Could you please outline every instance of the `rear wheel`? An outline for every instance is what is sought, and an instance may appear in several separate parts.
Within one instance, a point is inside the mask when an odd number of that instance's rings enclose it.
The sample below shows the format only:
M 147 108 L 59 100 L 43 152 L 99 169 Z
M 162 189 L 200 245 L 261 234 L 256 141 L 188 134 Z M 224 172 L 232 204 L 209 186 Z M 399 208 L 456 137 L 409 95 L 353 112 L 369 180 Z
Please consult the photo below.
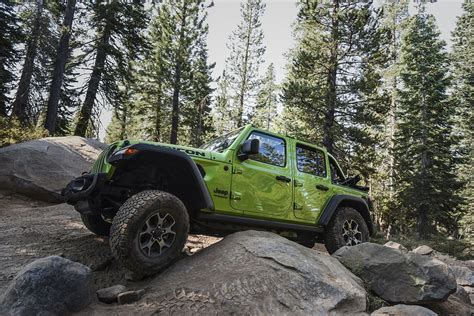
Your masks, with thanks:
M 81 218 L 86 228 L 95 234 L 99 236 L 109 236 L 111 225 L 111 223 L 106 221 L 101 215 L 91 214 L 81 214 Z
M 327 249 L 330 254 L 334 253 L 338 249 L 344 246 L 354 246 L 361 243 L 369 241 L 369 233 L 367 225 L 361 214 L 354 209 L 349 207 L 342 207 L 337 209 L 334 215 L 326 228 L 325 244 Z
M 114 218 L 111 229 L 110 242 L 112 253 L 128 269 L 141 275 L 148 275 L 156 273 L 167 267 L 180 256 L 187 239 L 189 227 L 189 216 L 183 203 L 175 196 L 169 193 L 160 191 L 143 191 L 129 198 L 121 207 Z

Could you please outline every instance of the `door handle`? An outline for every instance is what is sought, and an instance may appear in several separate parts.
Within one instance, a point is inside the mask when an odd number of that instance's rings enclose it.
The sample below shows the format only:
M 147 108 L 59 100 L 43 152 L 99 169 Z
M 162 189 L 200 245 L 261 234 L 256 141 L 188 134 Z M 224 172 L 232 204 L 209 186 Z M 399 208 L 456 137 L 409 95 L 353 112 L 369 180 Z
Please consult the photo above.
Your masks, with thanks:
M 276 176 L 276 179 L 279 181 L 287 182 L 287 183 L 291 182 L 291 179 L 285 176 Z
M 324 185 L 319 184 L 315 186 L 317 187 L 316 188 L 320 190 L 326 191 L 330 189 L 328 187 Z

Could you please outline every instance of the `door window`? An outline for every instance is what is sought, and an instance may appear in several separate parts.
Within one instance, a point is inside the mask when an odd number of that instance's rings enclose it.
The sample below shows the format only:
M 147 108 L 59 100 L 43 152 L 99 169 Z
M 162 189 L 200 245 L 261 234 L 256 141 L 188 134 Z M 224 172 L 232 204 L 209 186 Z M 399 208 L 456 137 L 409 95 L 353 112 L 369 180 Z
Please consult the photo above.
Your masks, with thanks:
M 299 171 L 313 175 L 325 178 L 326 176 L 326 169 L 325 156 L 323 151 L 305 146 L 301 145 L 296 145 L 296 151 L 297 167 Z
M 286 150 L 285 141 L 281 138 L 258 132 L 252 132 L 248 139 L 257 139 L 260 141 L 259 154 L 251 155 L 248 157 L 251 159 L 257 161 L 282 167 L 284 167 L 286 163 Z

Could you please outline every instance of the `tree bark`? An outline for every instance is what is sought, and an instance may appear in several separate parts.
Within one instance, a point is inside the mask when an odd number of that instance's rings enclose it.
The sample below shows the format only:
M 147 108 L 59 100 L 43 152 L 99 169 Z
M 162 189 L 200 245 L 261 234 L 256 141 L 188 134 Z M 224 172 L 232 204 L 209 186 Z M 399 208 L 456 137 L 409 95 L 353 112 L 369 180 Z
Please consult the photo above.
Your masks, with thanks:
M 186 1 L 183 1 L 181 25 L 179 40 L 179 54 L 178 52 L 175 68 L 175 74 L 173 92 L 171 123 L 170 144 L 177 144 L 177 139 L 179 123 L 179 118 L 180 110 L 179 101 L 181 86 L 181 82 L 182 60 L 181 51 L 183 47 L 183 39 L 185 35 L 186 17 L 187 12 L 186 11 L 187 7 L 186 5 Z
M 26 55 L 15 99 L 12 106 L 12 116 L 18 118 L 20 122 L 24 125 L 28 124 L 28 117 L 29 97 L 32 75 L 33 75 L 34 63 L 37 53 L 38 39 L 41 29 L 41 22 L 43 6 L 43 0 L 38 0 L 37 5 L 35 18 L 32 30 L 31 36 L 27 45 Z
M 104 28 L 103 33 L 100 39 L 100 45 L 98 46 L 97 53 L 94 65 L 88 85 L 85 99 L 82 107 L 80 111 L 78 121 L 75 130 L 74 135 L 79 136 L 85 137 L 95 101 L 100 82 L 104 69 L 105 61 L 107 56 L 106 47 L 108 44 L 110 36 L 110 32 L 108 24 Z
M 239 101 L 238 116 L 237 127 L 241 127 L 243 123 L 244 100 L 246 90 L 248 69 L 248 63 L 250 47 L 250 40 L 252 29 L 252 19 L 250 18 L 247 35 L 247 39 L 245 49 L 245 54 L 243 68 L 243 74 L 240 92 Z M 251 18 L 252 14 L 252 10 L 249 15 Z M 252 6 L 251 9 L 253 8 Z
M 46 119 L 44 127 L 47 129 L 50 135 L 54 135 L 56 131 L 56 126 L 58 107 L 66 62 L 70 54 L 69 47 L 69 43 L 71 35 L 73 19 L 75 10 L 76 0 L 68 0 L 66 6 L 64 18 L 62 25 L 62 32 L 57 51 L 57 54 L 54 66 L 53 74 L 47 108 Z
M 323 127 L 323 144 L 329 153 L 334 153 L 334 138 L 332 129 L 334 124 L 337 99 L 336 89 L 337 79 L 337 72 L 338 64 L 337 60 L 338 56 L 338 21 L 337 17 L 339 6 L 339 0 L 334 0 L 332 23 L 332 30 L 331 34 L 333 45 L 331 49 L 330 62 L 329 70 L 327 74 L 327 81 L 326 106 L 325 119 Z
M 420 195 L 422 199 L 425 199 L 426 190 L 429 165 L 430 164 L 428 155 L 427 150 L 427 132 L 426 127 L 429 123 L 427 110 L 426 97 L 422 91 L 421 102 L 420 106 L 421 108 L 421 124 L 422 128 L 421 133 L 421 151 L 420 164 L 421 168 L 419 178 L 420 176 Z M 417 214 L 417 224 L 416 222 L 417 235 L 419 239 L 425 239 L 428 235 L 430 229 L 428 221 L 428 210 L 429 206 L 424 202 L 417 206 L 416 210 Z M 424 87 L 424 81 L 422 78 L 422 87 Z

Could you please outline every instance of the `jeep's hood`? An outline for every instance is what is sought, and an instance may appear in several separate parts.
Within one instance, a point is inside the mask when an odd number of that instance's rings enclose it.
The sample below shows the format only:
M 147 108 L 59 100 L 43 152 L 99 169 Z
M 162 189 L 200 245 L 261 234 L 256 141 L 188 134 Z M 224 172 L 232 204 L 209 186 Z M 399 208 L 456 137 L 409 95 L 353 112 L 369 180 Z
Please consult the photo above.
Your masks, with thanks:
M 207 159 L 212 160 L 224 161 L 224 157 L 221 153 L 205 150 L 198 148 L 196 148 L 185 146 L 162 143 L 147 141 L 141 141 L 129 140 L 128 143 L 130 145 L 141 143 L 156 146 L 169 148 L 177 150 L 183 152 L 187 154 L 193 158 Z M 113 144 L 118 146 L 118 148 L 123 147 L 125 141 L 120 141 Z

